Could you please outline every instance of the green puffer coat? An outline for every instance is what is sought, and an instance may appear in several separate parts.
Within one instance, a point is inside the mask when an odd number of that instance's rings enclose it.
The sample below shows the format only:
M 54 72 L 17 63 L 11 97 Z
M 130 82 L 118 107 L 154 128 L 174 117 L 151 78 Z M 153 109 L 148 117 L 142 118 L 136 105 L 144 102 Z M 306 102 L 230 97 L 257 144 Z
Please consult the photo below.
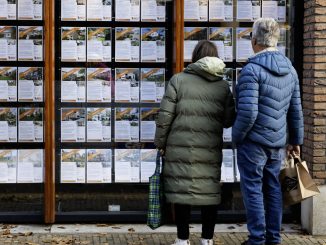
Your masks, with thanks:
M 201 205 L 216 205 L 220 203 L 220 182 L 223 140 L 222 139 L 223 129 L 232 126 L 235 116 L 234 100 L 228 84 L 223 78 L 223 72 L 225 65 L 220 59 L 213 57 L 206 57 L 192 64 L 191 64 L 181 73 L 175 75 L 170 81 L 161 104 L 160 110 L 156 126 L 155 145 L 160 149 L 164 149 L 166 158 L 163 175 L 164 175 L 164 189 L 167 202 L 180 204 Z

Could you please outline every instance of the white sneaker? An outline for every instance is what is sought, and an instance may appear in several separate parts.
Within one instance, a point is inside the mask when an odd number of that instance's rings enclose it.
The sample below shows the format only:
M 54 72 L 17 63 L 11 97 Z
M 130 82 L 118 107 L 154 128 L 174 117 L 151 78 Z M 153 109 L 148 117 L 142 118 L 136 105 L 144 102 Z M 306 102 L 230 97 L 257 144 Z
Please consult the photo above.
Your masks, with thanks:
M 188 240 L 184 240 L 176 238 L 174 243 L 171 245 L 190 245 L 190 241 Z
M 201 245 L 213 245 L 214 243 L 213 244 L 213 239 L 203 239 L 202 237 L 201 241 Z

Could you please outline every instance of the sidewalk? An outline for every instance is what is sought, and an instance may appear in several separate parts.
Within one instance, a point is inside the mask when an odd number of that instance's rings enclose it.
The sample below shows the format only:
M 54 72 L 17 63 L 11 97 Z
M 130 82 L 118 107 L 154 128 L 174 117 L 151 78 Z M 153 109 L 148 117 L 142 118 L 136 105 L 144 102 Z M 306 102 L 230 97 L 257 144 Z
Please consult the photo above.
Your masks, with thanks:
M 32 225 L 3 225 L 0 229 L 0 245 L 92 245 L 168 245 L 172 244 L 176 236 L 176 230 L 174 226 L 164 226 L 154 231 L 152 231 L 144 225 L 130 224 L 126 225 L 110 224 L 105 224 L 83 225 L 75 224 L 77 225 L 54 225 L 50 226 Z M 216 231 L 214 239 L 216 245 L 238 245 L 247 238 L 247 234 L 245 225 L 237 224 L 229 224 L 225 225 L 216 225 Z M 283 230 L 283 244 L 295 245 L 306 244 L 317 244 L 326 245 L 326 237 L 315 237 L 303 234 L 298 226 L 294 225 L 284 225 Z M 199 245 L 200 233 L 201 226 L 194 223 L 191 227 L 191 245 Z

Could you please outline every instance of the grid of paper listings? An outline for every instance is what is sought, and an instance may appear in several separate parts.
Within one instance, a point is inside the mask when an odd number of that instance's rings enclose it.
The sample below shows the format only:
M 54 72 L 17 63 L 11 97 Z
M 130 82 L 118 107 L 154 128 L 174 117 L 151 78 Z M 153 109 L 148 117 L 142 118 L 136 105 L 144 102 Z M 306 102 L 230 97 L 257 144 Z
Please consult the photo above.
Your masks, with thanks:
M 44 45 L 43 40 L 44 32 L 42 24 L 43 16 L 43 0 L 2 0 L 0 3 L 0 19 L 4 21 L 5 25 L 0 25 L 0 139 L 1 148 L 0 153 L 0 183 L 42 183 L 44 178 L 44 164 L 43 149 L 36 149 L 41 147 L 44 141 L 43 128 L 43 104 L 44 100 L 43 87 L 43 53 Z

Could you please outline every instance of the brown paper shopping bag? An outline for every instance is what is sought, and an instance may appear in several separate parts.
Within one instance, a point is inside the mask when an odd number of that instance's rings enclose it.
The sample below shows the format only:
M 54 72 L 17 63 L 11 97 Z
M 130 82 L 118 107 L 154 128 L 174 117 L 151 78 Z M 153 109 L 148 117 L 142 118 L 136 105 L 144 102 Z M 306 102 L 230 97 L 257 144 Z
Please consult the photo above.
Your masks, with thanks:
M 313 196 L 319 194 L 319 191 L 316 185 L 310 176 L 308 168 L 305 161 L 303 161 L 297 156 L 292 156 L 290 155 L 286 162 L 286 167 L 281 170 L 280 176 L 280 180 L 282 188 L 283 196 L 283 202 L 285 206 L 293 205 L 299 203 L 305 199 Z
M 305 199 L 311 197 L 320 193 L 320 192 L 317 186 L 313 180 L 309 172 L 307 165 L 305 161 L 301 161 L 300 157 L 299 159 L 299 161 L 296 165 L 296 167 L 298 175 L 299 187 L 302 198 Z

